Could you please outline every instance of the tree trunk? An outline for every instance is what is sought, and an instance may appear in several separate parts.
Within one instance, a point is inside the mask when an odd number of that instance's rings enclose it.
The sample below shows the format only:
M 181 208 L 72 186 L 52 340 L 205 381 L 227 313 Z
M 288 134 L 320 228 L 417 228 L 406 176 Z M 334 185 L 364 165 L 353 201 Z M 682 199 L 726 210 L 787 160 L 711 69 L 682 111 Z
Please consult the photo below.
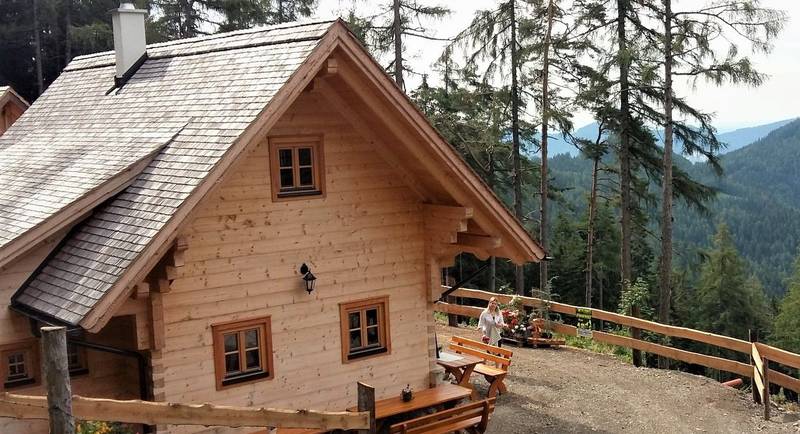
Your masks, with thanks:
M 672 121 L 673 113 L 672 72 L 673 56 L 672 52 L 671 11 L 671 0 L 664 0 L 665 15 L 664 20 L 665 29 L 664 42 L 664 53 L 665 57 L 664 68 L 665 74 L 664 107 L 665 119 L 664 132 L 664 147 L 662 193 L 661 242 L 661 255 L 659 267 L 660 292 L 659 309 L 658 319 L 662 324 L 669 324 L 671 292 L 672 250 L 672 178 L 673 128 Z M 659 356 L 659 367 L 665 368 L 669 366 L 668 359 Z
M 617 23 L 620 72 L 620 111 L 623 118 L 621 123 L 619 156 L 620 166 L 621 230 L 622 235 L 621 250 L 621 274 L 623 290 L 630 284 L 632 279 L 631 260 L 631 170 L 630 151 L 631 121 L 629 95 L 629 80 L 630 56 L 628 52 L 626 29 L 626 17 L 629 5 L 627 0 L 617 0 L 618 12 Z M 633 362 L 635 366 L 641 366 L 641 351 L 633 349 Z M 631 332 L 633 338 L 640 339 L 641 331 L 632 327 Z M 639 306 L 633 306 L 630 313 L 634 316 L 639 316 Z
M 393 24 L 395 60 L 394 61 L 394 77 L 397 84 L 404 92 L 405 90 L 403 75 L 402 41 L 402 37 L 401 6 L 401 0 L 394 0 L 393 5 L 394 20 Z
M 548 174 L 548 141 L 549 113 L 550 109 L 549 104 L 549 59 L 553 19 L 554 9 L 553 4 L 553 0 L 548 1 L 547 20 L 547 29 L 545 37 L 543 61 L 542 104 L 541 161 L 540 198 L 540 228 L 539 232 L 540 244 L 546 252 L 548 249 L 547 234 L 548 220 L 547 204 L 549 183 Z M 544 289 L 548 281 L 548 261 L 542 260 L 540 263 L 540 289 Z
M 33 4 L 32 10 L 33 14 L 33 24 L 35 59 L 35 64 L 37 84 L 38 94 L 37 96 L 42 94 L 44 89 L 43 81 L 41 45 L 38 11 L 38 0 L 32 0 Z
M 594 236 L 594 221 L 596 209 L 597 184 L 599 161 L 599 157 L 596 157 L 593 162 L 592 178 L 589 205 L 589 213 L 587 227 L 587 274 L 586 279 L 585 302 L 585 307 L 591 307 L 593 278 L 593 258 Z
M 278 23 L 281 23 L 285 22 L 284 11 L 284 2 L 283 0 L 279 0 L 277 1 L 278 5 Z
M 65 327 L 41 327 L 42 362 L 42 372 L 46 389 L 49 412 L 50 434 L 75 434 L 75 421 L 72 413 L 71 388 L 69 377 L 66 332 Z
M 511 34 L 511 97 L 512 123 L 511 127 L 512 131 L 513 157 L 513 181 L 514 209 L 516 217 L 522 222 L 523 218 L 521 179 L 520 144 L 519 129 L 519 94 L 518 71 L 517 28 L 515 8 L 515 0 L 510 0 Z M 524 266 L 518 265 L 515 270 L 515 286 L 517 294 L 525 295 L 524 282 Z
M 64 32 L 65 41 L 64 50 L 65 48 L 64 57 L 64 67 L 71 61 L 72 57 L 71 30 L 71 18 L 72 0 L 65 0 L 65 34 Z

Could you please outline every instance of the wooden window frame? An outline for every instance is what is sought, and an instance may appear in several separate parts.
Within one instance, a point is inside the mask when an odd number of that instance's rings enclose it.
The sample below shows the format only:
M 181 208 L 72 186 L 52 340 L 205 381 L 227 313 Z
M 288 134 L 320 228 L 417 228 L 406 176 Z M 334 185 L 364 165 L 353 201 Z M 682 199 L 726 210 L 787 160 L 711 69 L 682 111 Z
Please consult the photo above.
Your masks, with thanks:
M 273 136 L 268 138 L 271 188 L 273 201 L 280 201 L 296 199 L 307 199 L 315 197 L 325 198 L 325 175 L 323 137 L 319 135 L 295 135 L 293 136 Z M 303 188 L 297 185 L 290 189 L 282 189 L 280 183 L 280 168 L 279 149 L 293 148 L 292 154 L 293 158 L 293 179 L 295 183 L 299 183 L 299 165 L 297 148 L 311 147 L 312 151 L 312 175 L 313 179 L 312 188 Z
M 88 353 L 85 347 L 72 344 L 68 343 L 68 353 L 67 351 L 68 363 L 69 361 L 70 353 L 69 355 L 70 348 L 74 348 L 77 352 L 78 359 L 81 365 L 76 366 L 72 366 L 68 367 L 70 377 L 84 375 L 89 373 L 88 357 Z
M 40 384 L 38 340 L 33 339 L 4 345 L 0 345 L 0 390 L 6 390 L 20 387 L 33 386 Z M 8 365 L 8 354 L 17 352 L 23 352 L 25 356 L 24 362 L 26 371 L 29 373 L 30 377 L 26 379 L 12 382 L 7 382 L 9 366 Z
M 349 302 L 340 303 L 340 317 L 342 360 L 345 364 L 391 354 L 391 344 L 389 296 L 383 296 Z M 354 311 L 361 311 L 361 319 L 362 343 L 366 341 L 366 331 L 367 327 L 364 327 L 365 322 L 366 310 L 377 306 L 379 315 L 378 321 L 379 331 L 379 339 L 381 346 L 375 349 L 367 350 L 357 354 L 351 354 L 350 349 L 350 341 L 349 337 L 350 331 L 348 314 Z
M 272 353 L 271 316 L 266 316 L 245 320 L 231 321 L 212 325 L 213 343 L 213 354 L 214 360 L 216 389 L 220 390 L 264 380 L 274 379 L 274 367 Z M 254 372 L 231 378 L 226 378 L 224 340 L 223 335 L 233 333 L 239 333 L 253 329 L 259 329 L 261 372 Z M 239 341 L 240 363 L 244 363 L 245 358 L 241 355 L 245 350 L 242 344 L 241 333 L 238 337 Z

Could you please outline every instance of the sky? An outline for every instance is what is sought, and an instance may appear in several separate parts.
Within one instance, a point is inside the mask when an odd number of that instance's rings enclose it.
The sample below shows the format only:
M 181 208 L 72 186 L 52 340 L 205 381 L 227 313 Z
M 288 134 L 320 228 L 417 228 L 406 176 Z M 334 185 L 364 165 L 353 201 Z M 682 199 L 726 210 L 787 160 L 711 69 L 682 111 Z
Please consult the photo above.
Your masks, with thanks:
M 773 51 L 766 55 L 758 54 L 750 56 L 759 71 L 768 74 L 769 78 L 763 85 L 757 88 L 727 86 L 719 87 L 699 82 L 694 89 L 686 84 L 677 89 L 678 96 L 687 98 L 689 102 L 703 110 L 714 114 L 714 125 L 722 132 L 738 128 L 758 125 L 800 116 L 800 0 L 762 0 L 762 6 L 784 10 L 790 18 L 783 31 L 775 41 Z M 419 0 L 424 5 L 449 5 L 453 12 L 443 21 L 431 23 L 432 30 L 429 35 L 445 38 L 454 36 L 470 22 L 475 11 L 494 7 L 498 0 Z M 406 38 L 407 49 L 406 58 L 412 69 L 421 72 L 432 71 L 432 65 L 442 52 L 445 43 L 416 38 Z M 319 0 L 316 16 L 323 18 L 346 15 L 354 0 Z M 374 14 L 387 0 L 358 0 L 356 4 L 360 15 Z M 573 123 L 579 127 L 591 122 L 591 117 L 586 113 L 577 113 Z M 420 77 L 406 77 L 407 89 L 412 89 L 419 85 Z M 751 55 L 746 49 L 741 52 Z M 684 0 L 694 2 L 700 0 Z

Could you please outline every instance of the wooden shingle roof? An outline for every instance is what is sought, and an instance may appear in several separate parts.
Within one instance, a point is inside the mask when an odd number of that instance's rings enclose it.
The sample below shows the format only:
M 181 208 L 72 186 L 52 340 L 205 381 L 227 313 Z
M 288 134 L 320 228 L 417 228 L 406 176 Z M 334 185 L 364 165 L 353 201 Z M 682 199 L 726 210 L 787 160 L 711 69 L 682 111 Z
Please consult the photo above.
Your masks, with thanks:
M 105 95 L 114 85 L 113 52 L 77 58 L 0 141 L 0 187 L 0 247 L 59 213 L 61 209 L 108 183 L 115 176 L 146 158 L 147 164 L 131 177 L 121 192 L 94 210 L 93 215 L 77 226 L 44 264 L 14 296 L 13 304 L 44 314 L 60 322 L 76 325 L 91 311 L 236 141 L 309 55 L 331 25 L 331 21 L 280 26 L 149 46 L 147 60 L 119 91 Z

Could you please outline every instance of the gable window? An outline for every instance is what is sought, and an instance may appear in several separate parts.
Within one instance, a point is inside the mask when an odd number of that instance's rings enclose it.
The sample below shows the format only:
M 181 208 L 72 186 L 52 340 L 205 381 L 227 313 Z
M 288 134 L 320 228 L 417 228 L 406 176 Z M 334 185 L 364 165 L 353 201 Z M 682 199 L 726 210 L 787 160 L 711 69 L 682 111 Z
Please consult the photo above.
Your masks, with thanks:
M 270 318 L 265 317 L 255 319 L 225 323 L 212 326 L 217 390 L 219 390 L 229 386 L 273 377 Z
M 358 359 L 390 352 L 390 340 L 388 312 L 388 297 L 375 298 L 340 304 L 340 312 L 342 339 L 342 358 L 345 363 Z
M 289 198 L 293 197 L 323 195 L 324 175 L 322 141 L 320 136 L 298 136 L 296 137 L 273 137 L 269 138 L 271 168 L 270 166 L 273 199 Z
M 19 386 L 30 385 L 36 383 L 36 376 L 35 371 L 37 364 L 35 346 L 34 342 L 23 343 L 8 345 L 0 348 L 0 360 L 2 360 L 2 365 L 0 371 L 2 373 L 3 387 L 7 389 Z

